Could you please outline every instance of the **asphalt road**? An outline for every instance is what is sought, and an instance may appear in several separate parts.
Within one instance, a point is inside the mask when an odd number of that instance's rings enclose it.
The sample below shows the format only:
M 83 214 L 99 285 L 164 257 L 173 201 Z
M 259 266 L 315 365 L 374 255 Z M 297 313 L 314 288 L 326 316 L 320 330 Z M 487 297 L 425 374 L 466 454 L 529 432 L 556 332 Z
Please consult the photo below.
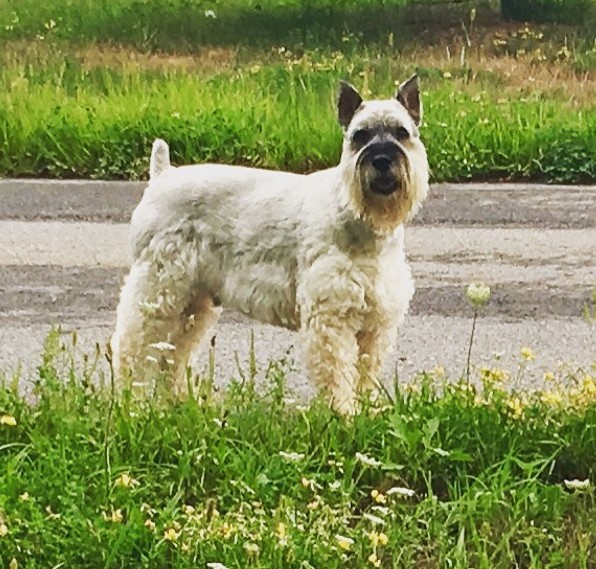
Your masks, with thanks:
M 493 289 L 493 298 L 478 322 L 473 364 L 502 366 L 517 374 L 520 347 L 531 346 L 538 358 L 524 369 L 521 381 L 529 385 L 540 384 L 543 373 L 561 364 L 586 367 L 596 362 L 596 321 L 591 328 L 582 315 L 596 281 L 596 187 L 481 185 L 434 186 L 427 205 L 407 230 L 406 244 L 417 287 L 410 314 L 398 337 L 398 349 L 386 366 L 389 377 L 396 369 L 403 380 L 411 380 L 416 372 L 441 364 L 452 377 L 464 369 L 472 313 L 465 297 L 465 287 L 473 280 L 485 280 Z M 6 374 L 20 366 L 25 379 L 34 379 L 44 338 L 51 326 L 61 326 L 67 344 L 70 332 L 77 330 L 76 354 L 92 353 L 96 342 L 104 347 L 112 329 L 119 287 L 127 266 L 127 221 L 144 188 L 140 183 L 16 181 L 0 181 L 0 367 Z M 288 352 L 295 361 L 290 372 L 291 383 L 299 394 L 311 393 L 302 369 L 294 334 L 252 321 L 237 313 L 225 313 L 215 330 L 217 379 L 225 384 L 247 360 L 251 330 L 255 339 L 255 353 L 263 371 L 271 359 L 279 359 Z M 205 352 L 198 354 L 199 366 L 207 365 Z

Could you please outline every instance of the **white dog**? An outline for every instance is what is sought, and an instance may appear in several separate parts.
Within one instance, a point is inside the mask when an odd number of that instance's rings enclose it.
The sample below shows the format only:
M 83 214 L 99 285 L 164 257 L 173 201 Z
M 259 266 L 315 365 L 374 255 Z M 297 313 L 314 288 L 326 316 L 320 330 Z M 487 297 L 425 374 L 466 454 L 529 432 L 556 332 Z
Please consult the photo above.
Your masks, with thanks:
M 354 410 L 359 389 L 372 387 L 415 289 L 405 256 L 403 223 L 418 209 L 428 191 L 428 167 L 425 149 L 418 132 L 422 112 L 416 76 L 401 85 L 394 99 L 364 102 L 354 88 L 342 82 L 338 102 L 339 120 L 345 133 L 340 165 L 308 176 L 223 165 L 170 166 L 167 144 L 157 139 L 152 150 L 149 186 L 131 219 L 132 266 L 121 293 L 112 345 L 115 365 L 120 374 L 129 369 L 135 381 L 154 381 L 161 373 L 175 379 L 171 388 L 184 389 L 183 376 L 192 351 L 217 321 L 220 306 L 241 312 L 263 322 L 300 331 L 306 364 L 311 379 L 325 392 L 336 409 L 348 413 Z

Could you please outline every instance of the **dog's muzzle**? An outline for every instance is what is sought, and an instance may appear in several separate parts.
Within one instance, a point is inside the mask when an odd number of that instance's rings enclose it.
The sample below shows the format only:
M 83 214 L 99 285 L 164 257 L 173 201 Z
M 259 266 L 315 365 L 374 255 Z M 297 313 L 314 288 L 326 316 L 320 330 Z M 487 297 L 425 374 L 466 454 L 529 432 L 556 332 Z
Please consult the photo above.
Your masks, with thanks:
M 374 193 L 382 195 L 390 195 L 397 191 L 401 185 L 401 181 L 399 175 L 402 170 L 402 163 L 408 160 L 403 150 L 398 144 L 391 142 L 378 142 L 370 145 L 363 150 L 358 161 L 358 166 L 364 173 L 366 170 L 366 180 L 370 190 Z

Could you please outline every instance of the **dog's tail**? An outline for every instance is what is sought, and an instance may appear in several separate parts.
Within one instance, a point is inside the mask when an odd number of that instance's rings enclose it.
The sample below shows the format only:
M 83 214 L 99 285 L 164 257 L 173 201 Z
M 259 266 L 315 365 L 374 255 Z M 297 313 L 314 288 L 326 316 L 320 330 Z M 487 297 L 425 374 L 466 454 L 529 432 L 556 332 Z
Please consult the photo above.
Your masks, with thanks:
M 156 179 L 159 175 L 171 166 L 169 147 L 165 141 L 161 139 L 156 139 L 153 144 L 150 161 L 150 180 Z

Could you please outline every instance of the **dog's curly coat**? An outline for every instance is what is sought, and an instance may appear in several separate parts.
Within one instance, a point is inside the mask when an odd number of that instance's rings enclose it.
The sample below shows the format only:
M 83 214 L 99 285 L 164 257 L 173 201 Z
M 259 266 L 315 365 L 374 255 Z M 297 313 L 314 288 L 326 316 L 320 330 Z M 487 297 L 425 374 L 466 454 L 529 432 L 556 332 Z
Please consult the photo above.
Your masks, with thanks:
M 280 172 L 210 164 L 174 168 L 170 165 L 168 145 L 158 139 L 153 146 L 149 184 L 131 219 L 132 265 L 121 294 L 112 346 L 117 372 L 131 371 L 134 381 L 150 382 L 163 372 L 175 379 L 171 388 L 184 389 L 183 377 L 191 353 L 217 321 L 221 306 L 242 312 L 260 321 L 300 331 L 308 373 L 339 410 L 350 413 L 354 409 L 358 388 L 371 388 L 414 292 L 413 282 L 405 256 L 403 223 L 415 212 L 428 193 L 428 168 L 425 149 L 418 135 L 421 110 L 417 78 L 413 78 L 402 85 L 394 99 L 364 102 L 352 87 L 342 82 L 338 106 L 339 116 L 345 135 L 340 165 L 306 176 Z

